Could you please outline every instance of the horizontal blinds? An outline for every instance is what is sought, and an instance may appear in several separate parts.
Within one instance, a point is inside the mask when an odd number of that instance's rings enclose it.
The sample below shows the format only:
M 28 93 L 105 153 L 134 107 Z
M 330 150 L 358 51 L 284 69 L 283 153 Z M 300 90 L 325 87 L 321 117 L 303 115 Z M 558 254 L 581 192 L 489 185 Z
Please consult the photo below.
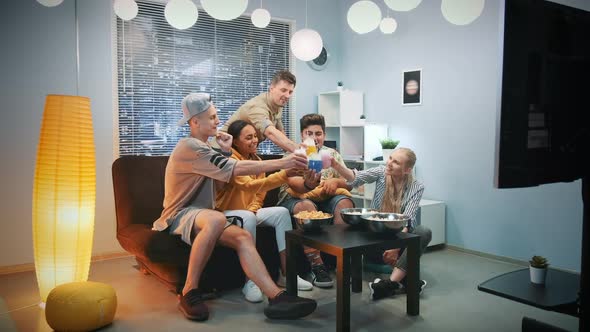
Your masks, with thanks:
M 117 18 L 117 30 L 119 155 L 169 155 L 179 139 L 188 135 L 188 126 L 178 127 L 177 122 L 182 116 L 180 105 L 182 98 L 191 92 L 206 92 L 211 94 L 222 124 L 248 99 L 268 90 L 268 85 L 275 72 L 290 67 L 289 50 L 290 28 L 288 23 L 273 21 L 264 29 L 255 28 L 248 17 L 243 16 L 230 21 L 215 20 L 203 11 L 199 10 L 198 20 L 191 28 L 179 31 L 168 24 L 164 16 L 164 4 L 137 0 L 139 8 L 138 16 L 129 22 Z M 294 137 L 294 110 L 288 106 L 283 109 L 283 123 L 289 136 Z M 259 153 L 280 154 L 282 150 L 267 140 L 259 146 Z

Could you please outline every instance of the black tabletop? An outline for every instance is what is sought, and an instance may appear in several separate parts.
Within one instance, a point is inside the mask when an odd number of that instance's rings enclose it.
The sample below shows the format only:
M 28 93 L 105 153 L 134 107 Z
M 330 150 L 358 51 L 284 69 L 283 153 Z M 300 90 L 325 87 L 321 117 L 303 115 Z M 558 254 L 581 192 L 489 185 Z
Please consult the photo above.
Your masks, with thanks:
M 530 282 L 530 275 L 529 268 L 525 268 L 500 275 L 481 283 L 478 287 L 479 290 L 547 310 L 560 311 L 561 307 L 569 305 L 575 305 L 577 300 L 580 283 L 580 278 L 578 274 L 552 269 L 548 269 L 546 279 L 546 283 L 542 285 L 535 284 Z
M 386 234 L 376 233 L 369 230 L 356 228 L 348 225 L 330 225 L 323 227 L 320 231 L 306 232 L 299 230 L 287 231 L 287 237 L 292 236 L 304 238 L 308 241 L 313 241 L 332 248 L 345 251 L 350 250 L 361 250 L 371 248 L 378 246 L 386 246 L 390 247 L 398 245 L 406 240 L 419 236 L 414 234 L 401 232 L 394 234 Z

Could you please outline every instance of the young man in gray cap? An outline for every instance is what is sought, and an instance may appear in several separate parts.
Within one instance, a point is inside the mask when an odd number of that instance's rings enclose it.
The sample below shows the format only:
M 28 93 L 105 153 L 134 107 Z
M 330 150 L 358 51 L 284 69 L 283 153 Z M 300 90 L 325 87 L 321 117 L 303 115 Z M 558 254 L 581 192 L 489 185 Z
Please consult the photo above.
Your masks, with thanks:
M 216 244 L 224 245 L 235 250 L 240 258 L 240 262 L 247 277 L 255 283 L 269 299 L 269 305 L 263 310 L 267 317 L 277 319 L 292 319 L 306 316 L 313 312 L 318 304 L 313 300 L 290 295 L 278 288 L 267 272 L 266 268 L 257 251 L 251 235 L 245 230 L 229 223 L 223 213 L 214 210 L 215 181 L 228 182 L 232 176 L 249 175 L 286 168 L 307 168 L 307 158 L 293 154 L 278 160 L 258 161 L 239 161 L 231 159 L 212 149 L 208 142 L 208 138 L 214 136 L 223 151 L 231 151 L 232 136 L 226 133 L 217 133 L 219 121 L 216 109 L 211 102 L 208 94 L 200 93 L 191 93 L 182 100 L 182 108 L 184 115 L 179 124 L 189 123 L 190 129 L 190 136 L 179 141 L 171 154 L 166 168 L 164 208 L 160 218 L 154 222 L 154 229 L 180 235 L 183 241 L 192 246 L 189 261 L 186 282 L 180 297 L 179 309 L 188 319 L 202 321 L 208 319 L 208 309 L 198 288 L 202 272 Z
M 228 120 L 221 129 L 222 132 L 226 132 L 230 124 L 239 119 L 249 121 L 253 123 L 259 133 L 259 138 L 261 142 L 268 138 L 279 147 L 288 152 L 292 152 L 300 146 L 291 140 L 285 135 L 282 123 L 282 109 L 288 102 L 294 91 L 296 83 L 296 79 L 294 75 L 287 70 L 281 70 L 276 73 L 272 79 L 268 92 L 265 92 L 249 100 L 236 111 Z

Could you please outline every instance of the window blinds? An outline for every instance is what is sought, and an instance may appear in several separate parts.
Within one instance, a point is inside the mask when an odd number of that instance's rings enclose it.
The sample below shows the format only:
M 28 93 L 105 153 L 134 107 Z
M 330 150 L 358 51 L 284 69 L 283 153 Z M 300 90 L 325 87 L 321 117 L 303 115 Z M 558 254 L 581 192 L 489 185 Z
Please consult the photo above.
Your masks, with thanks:
M 168 24 L 164 16 L 164 4 L 145 1 L 137 1 L 139 8 L 138 16 L 129 22 L 117 18 L 117 58 L 119 155 L 169 155 L 179 139 L 189 134 L 188 126 L 178 127 L 177 122 L 182 116 L 180 101 L 190 92 L 210 92 L 222 125 L 245 101 L 267 90 L 275 71 L 290 68 L 289 45 L 291 27 L 289 23 L 273 21 L 264 29 L 255 28 L 248 17 L 243 16 L 230 21 L 217 21 L 200 9 L 197 22 L 189 29 L 179 31 Z M 289 105 L 283 109 L 283 122 L 287 135 L 293 139 L 295 130 L 294 117 L 295 112 Z M 259 153 L 270 154 L 280 154 L 284 151 L 267 140 L 259 145 Z

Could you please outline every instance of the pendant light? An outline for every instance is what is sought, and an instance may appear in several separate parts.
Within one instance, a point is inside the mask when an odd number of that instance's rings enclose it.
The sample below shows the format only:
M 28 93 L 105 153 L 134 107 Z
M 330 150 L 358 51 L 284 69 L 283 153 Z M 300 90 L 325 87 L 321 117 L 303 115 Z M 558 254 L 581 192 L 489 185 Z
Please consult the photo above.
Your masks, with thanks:
M 262 0 L 260 2 L 260 8 L 254 10 L 251 16 L 251 20 L 254 26 L 258 27 L 259 28 L 263 28 L 267 27 L 270 22 L 271 18 L 271 16 L 267 9 L 262 8 Z
M 164 12 L 165 16 L 168 23 L 175 28 L 181 30 L 187 29 L 194 25 L 198 18 L 198 10 L 195 4 L 190 0 L 171 0 L 166 4 Z
M 380 8 L 372 1 L 366 0 L 362 0 L 354 3 L 349 9 L 347 15 L 347 22 L 351 29 L 359 34 L 364 34 L 372 31 L 377 28 L 380 24 L 382 16 Z
M 312 29 L 307 29 L 307 0 L 306 0 L 305 15 L 305 28 L 298 31 L 293 35 L 290 41 L 290 48 L 292 52 L 296 58 L 302 61 L 309 61 L 314 59 L 321 53 L 323 46 L 323 42 L 321 37 L 318 32 Z

